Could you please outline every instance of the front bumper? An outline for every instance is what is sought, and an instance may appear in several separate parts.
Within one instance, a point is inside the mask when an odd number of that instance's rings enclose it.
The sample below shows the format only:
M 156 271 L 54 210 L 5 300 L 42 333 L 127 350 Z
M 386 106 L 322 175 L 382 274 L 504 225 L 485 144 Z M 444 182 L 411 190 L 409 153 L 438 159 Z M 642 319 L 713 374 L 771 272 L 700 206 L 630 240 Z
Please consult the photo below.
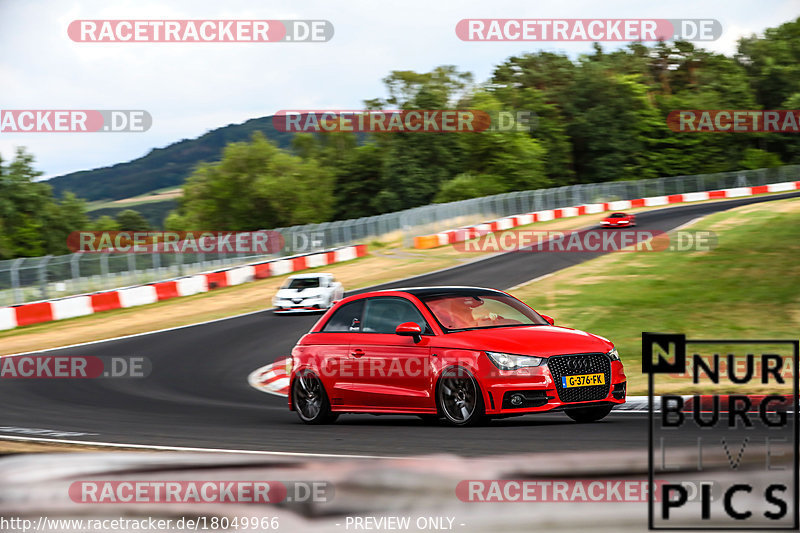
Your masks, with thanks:
M 611 361 L 609 372 L 610 376 L 606 384 L 580 399 L 576 400 L 569 399 L 570 393 L 565 393 L 563 388 L 557 386 L 549 367 L 545 365 L 512 371 L 500 371 L 495 369 L 479 377 L 484 396 L 484 402 L 487 415 L 509 415 L 569 409 L 595 405 L 624 404 L 626 396 L 626 377 L 622 363 L 618 361 Z
M 307 312 L 322 311 L 326 309 L 326 305 L 324 299 L 320 298 L 310 298 L 308 299 L 304 299 L 297 303 L 289 299 L 273 299 L 272 303 L 274 312 L 278 313 L 283 312 Z
M 326 309 L 320 305 L 315 305 L 313 306 L 296 306 L 284 307 L 276 306 L 273 308 L 273 312 L 278 313 L 310 313 L 323 311 Z

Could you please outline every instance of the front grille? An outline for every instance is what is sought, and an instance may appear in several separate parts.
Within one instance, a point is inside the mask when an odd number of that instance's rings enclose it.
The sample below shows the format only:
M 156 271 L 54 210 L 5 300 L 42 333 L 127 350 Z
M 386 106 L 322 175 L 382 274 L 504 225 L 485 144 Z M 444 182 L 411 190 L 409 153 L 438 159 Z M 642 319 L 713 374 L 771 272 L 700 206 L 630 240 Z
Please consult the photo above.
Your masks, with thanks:
M 559 355 L 548 358 L 547 363 L 555 383 L 558 395 L 562 402 L 578 402 L 603 400 L 608 396 L 611 386 L 611 367 L 609 358 L 605 354 L 596 353 L 592 354 Z M 594 374 L 603 373 L 605 377 L 605 385 L 599 385 L 563 388 L 562 383 L 562 377 L 583 374 Z

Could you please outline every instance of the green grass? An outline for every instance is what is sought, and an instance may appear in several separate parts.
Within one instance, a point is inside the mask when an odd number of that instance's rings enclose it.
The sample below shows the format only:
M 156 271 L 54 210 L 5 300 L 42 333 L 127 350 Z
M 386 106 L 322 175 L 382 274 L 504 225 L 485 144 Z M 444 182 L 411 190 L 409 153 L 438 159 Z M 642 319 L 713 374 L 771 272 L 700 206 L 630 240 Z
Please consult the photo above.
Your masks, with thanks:
M 641 373 L 641 332 L 646 331 L 684 333 L 690 338 L 766 338 L 797 339 L 800 335 L 800 214 L 799 200 L 786 200 L 741 208 L 709 216 L 692 226 L 693 230 L 707 229 L 717 232 L 719 246 L 708 252 L 621 253 L 608 255 L 569 269 L 520 289 L 514 292 L 536 309 L 556 317 L 556 323 L 599 334 L 612 340 L 617 346 L 625 364 L 631 394 L 646 394 L 646 378 Z

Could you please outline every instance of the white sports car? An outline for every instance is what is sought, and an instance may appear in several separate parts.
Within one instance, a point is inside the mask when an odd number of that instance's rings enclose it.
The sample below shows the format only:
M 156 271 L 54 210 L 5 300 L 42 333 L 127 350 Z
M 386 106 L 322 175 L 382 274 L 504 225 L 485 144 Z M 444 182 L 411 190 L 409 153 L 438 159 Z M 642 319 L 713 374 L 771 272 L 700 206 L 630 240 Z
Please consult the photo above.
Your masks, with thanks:
M 342 299 L 344 292 L 342 284 L 334 279 L 333 275 L 328 273 L 316 273 L 312 274 L 305 274 L 293 275 L 289 277 L 273 299 L 274 312 L 278 313 L 287 312 L 308 312 L 321 311 L 332 307 L 334 303 Z

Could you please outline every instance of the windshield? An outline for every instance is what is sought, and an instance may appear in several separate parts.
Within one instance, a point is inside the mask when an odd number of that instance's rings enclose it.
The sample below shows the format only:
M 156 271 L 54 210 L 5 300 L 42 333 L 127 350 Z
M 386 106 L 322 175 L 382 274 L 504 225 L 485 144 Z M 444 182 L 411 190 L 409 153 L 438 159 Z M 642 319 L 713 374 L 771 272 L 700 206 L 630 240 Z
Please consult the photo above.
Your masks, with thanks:
M 628 216 L 624 213 L 615 213 L 611 215 L 610 214 L 610 218 L 622 218 L 626 216 Z
M 506 295 L 498 294 L 465 295 L 447 294 L 441 294 L 420 297 L 444 329 L 448 331 L 460 331 L 474 329 L 527 325 L 549 325 L 546 321 L 534 311 L 518 300 Z
M 287 281 L 289 282 L 281 288 L 298 289 L 316 288 L 320 286 L 320 282 L 319 278 L 296 278 Z

